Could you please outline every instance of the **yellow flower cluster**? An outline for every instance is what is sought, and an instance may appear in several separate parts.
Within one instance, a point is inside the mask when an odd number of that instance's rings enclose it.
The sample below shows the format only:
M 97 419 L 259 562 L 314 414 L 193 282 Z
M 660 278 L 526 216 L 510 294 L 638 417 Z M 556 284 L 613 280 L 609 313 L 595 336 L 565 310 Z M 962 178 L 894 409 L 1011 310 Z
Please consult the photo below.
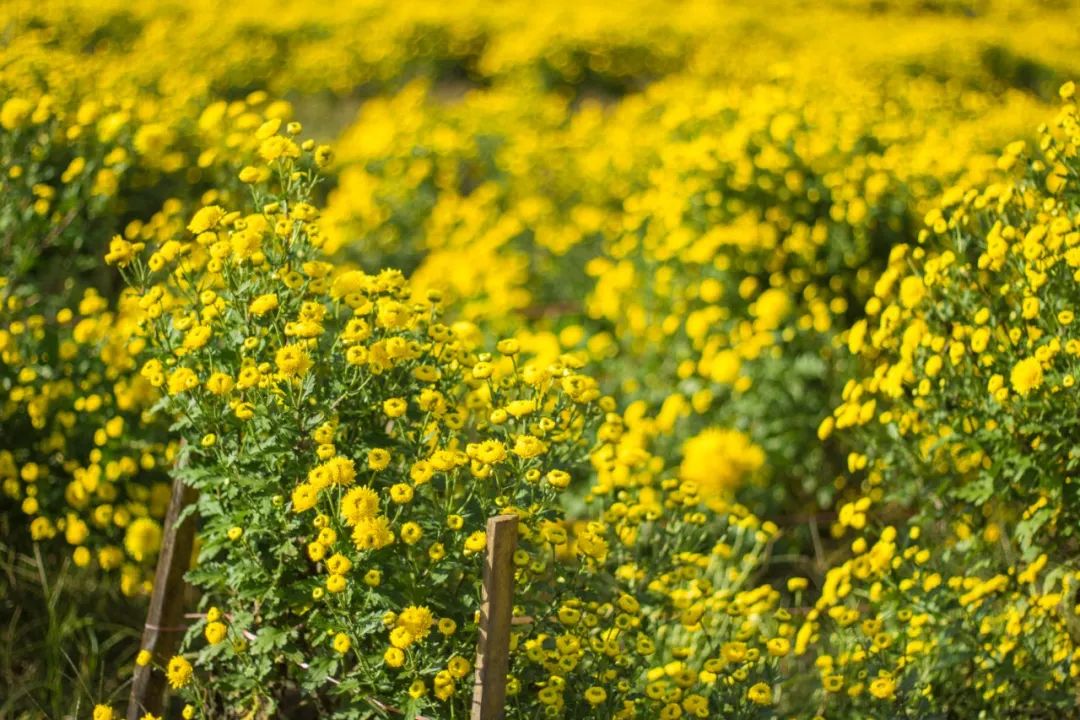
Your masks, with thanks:
M 1080 261 L 1080 239 L 1071 205 L 1071 166 L 1075 154 L 1077 118 L 1075 106 L 1067 101 L 1053 125 L 1042 126 L 1038 152 L 1030 155 L 1024 142 L 1009 145 L 998 163 L 1004 174 L 997 182 L 965 189 L 962 185 L 946 193 L 940 207 L 929 210 L 919 246 L 897 245 L 866 306 L 867 318 L 856 323 L 847 335 L 848 349 L 866 359 L 870 374 L 847 382 L 842 403 L 821 427 L 822 433 L 856 431 L 867 447 L 848 461 L 852 470 L 866 469 L 868 485 L 907 501 L 926 489 L 993 523 L 1021 523 L 1023 548 L 1056 547 L 1064 540 L 1056 526 L 1070 517 L 1066 497 L 1072 449 L 1064 419 L 1068 416 L 1080 339 L 1074 337 L 1071 299 Z M 934 480 L 924 488 L 908 480 L 914 468 L 926 468 L 915 476 Z M 1032 481 L 1051 468 L 1061 481 Z
M 813 655 L 824 714 L 846 716 L 882 713 L 881 701 L 895 701 L 902 692 L 904 705 L 916 712 L 929 712 L 935 707 L 948 707 L 971 713 L 990 703 L 1002 713 L 1022 715 L 1031 711 L 1031 698 L 1039 697 L 1038 707 L 1071 707 L 1074 679 L 1080 675 L 1080 648 L 1069 628 L 1077 612 L 1066 600 L 1075 592 L 1076 573 L 1046 572 L 1048 559 L 1045 553 L 1024 566 L 1009 566 L 989 577 L 985 571 L 961 569 L 937 550 L 943 539 L 923 537 L 914 526 L 904 538 L 890 525 L 871 543 L 863 536 L 851 543 L 852 558 L 828 572 L 818 600 L 806 615 L 796 637 L 794 652 Z M 1011 668 L 1025 668 L 1019 675 Z
M 19 527 L 27 527 L 33 541 L 62 540 L 77 567 L 94 566 L 119 573 L 121 589 L 130 596 L 146 591 L 161 538 L 161 521 L 170 495 L 164 471 L 173 462 L 177 444 L 165 441 L 164 425 L 149 412 L 155 397 L 152 386 L 130 371 L 144 341 L 137 337 L 135 304 L 125 299 L 118 310 L 110 310 L 106 299 L 89 289 L 73 308 L 62 308 L 50 318 L 34 310 L 39 297 L 11 295 L 6 300 L 7 325 L 0 330 L 0 358 L 8 388 L 0 413 L 6 437 L 13 441 L 0 449 L 0 478 L 3 496 L 15 504 Z
M 795 630 L 789 615 L 779 608 L 780 594 L 768 585 L 754 585 L 755 561 L 779 534 L 775 524 L 763 522 L 732 501 L 729 489 L 717 488 L 715 496 L 702 493 L 696 483 L 664 470 L 663 462 L 650 451 L 662 431 L 656 419 L 643 416 L 641 402 L 621 414 L 609 413 L 596 433 L 607 441 L 591 453 L 596 479 L 587 496 L 590 512 L 567 528 L 549 524 L 540 530 L 555 559 L 582 563 L 569 586 L 552 604 L 548 617 L 530 617 L 527 625 L 514 634 L 513 643 L 525 656 L 513 663 L 510 690 L 516 702 L 531 702 L 531 690 L 545 715 L 633 717 L 709 717 L 721 707 L 771 707 L 780 659 L 788 655 Z M 539 588 L 559 588 L 557 563 L 539 577 Z M 728 478 L 737 485 L 750 468 L 731 469 Z M 518 580 L 523 579 L 527 557 L 521 556 Z
M 745 433 L 766 452 L 763 475 L 774 480 L 753 499 L 786 510 L 829 501 L 842 466 L 814 435 L 822 408 L 838 400 L 849 360 L 833 345 L 873 291 L 875 270 L 884 267 L 888 247 L 911 237 L 934 196 L 950 181 L 980 182 L 994 169 L 993 148 L 1035 122 L 1038 105 L 1017 94 L 1007 113 L 990 110 L 991 97 L 971 90 L 957 106 L 953 88 L 928 79 L 869 82 L 844 75 L 827 80 L 775 70 L 767 83 L 717 85 L 709 75 L 677 74 L 654 83 L 645 92 L 610 106 L 509 86 L 471 92 L 454 104 L 441 101 L 438 88 L 417 81 L 393 96 L 366 103 L 339 142 L 340 181 L 326 208 L 327 245 L 373 270 L 387 263 L 412 268 L 411 281 L 440 292 L 462 317 L 533 346 L 542 343 L 585 352 L 602 364 L 610 386 L 658 411 L 667 400 L 693 409 L 678 431 L 689 436 L 713 425 Z
M 431 577 L 477 587 L 486 517 L 502 511 L 521 515 L 523 563 L 538 577 L 554 571 L 554 553 L 544 541 L 529 558 L 530 527 L 558 529 L 558 495 L 572 473 L 580 473 L 592 442 L 589 426 L 614 406 L 579 369 L 581 360 L 570 354 L 542 364 L 520 357 L 516 343 L 501 343 L 498 356 L 476 352 L 466 339 L 469 328 L 441 324 L 437 294 L 413 289 L 396 270 L 372 275 L 323 259 L 317 209 L 306 203 L 317 179 L 306 140 L 300 157 L 275 156 L 268 182 L 255 184 L 255 214 L 209 204 L 193 214 L 177 241 L 172 227 L 121 269 L 134 287 L 149 351 L 139 371 L 149 384 L 164 389 L 168 414 L 186 418 L 183 476 L 202 491 L 203 545 L 193 579 L 231 621 L 208 620 L 204 632 L 213 649 L 227 633 L 256 640 L 233 646 L 232 656 L 210 649 L 198 662 L 213 681 L 242 671 L 246 657 L 262 654 L 261 635 L 281 633 L 291 613 L 305 615 L 304 643 L 330 632 L 335 653 L 352 661 L 341 669 L 374 696 L 396 686 L 392 699 L 431 684 L 435 699 L 457 705 L 469 700 L 456 689 L 468 670 L 476 618 L 457 592 L 429 593 Z M 279 615 L 245 616 L 244 606 L 269 591 L 295 598 Z M 375 638 L 360 618 L 376 614 L 389 629 L 389 639 Z M 237 254 L 234 239 L 258 227 L 253 254 Z M 578 550 L 588 557 L 601 555 L 605 540 L 598 535 Z M 171 243 L 180 245 L 164 265 L 148 261 Z M 296 555 L 281 538 L 292 538 L 306 546 L 306 557 Z M 393 599 L 404 593 L 416 603 L 397 613 Z M 440 641 L 433 646 L 428 636 L 438 612 Z M 522 602 L 538 602 L 527 582 L 522 582 Z M 305 670 L 298 664 L 285 670 L 280 682 Z
M 732 494 L 763 465 L 763 452 L 739 432 L 714 430 L 691 440 L 678 476 L 667 477 L 647 447 L 671 427 L 677 408 L 654 421 L 639 402 L 620 415 L 573 354 L 528 358 L 517 339 L 498 343 L 497 354 L 478 352 L 470 342 L 471 324 L 442 325 L 436 291 L 415 289 L 395 270 L 373 275 L 323 259 L 317 210 L 307 204 L 315 179 L 308 156 L 283 159 L 255 189 L 256 214 L 208 204 L 179 229 L 175 224 L 124 263 L 148 348 L 138 375 L 162 391 L 168 415 L 185 418 L 182 476 L 201 490 L 202 548 L 192 578 L 212 604 L 202 633 L 209 643 L 196 664 L 211 689 L 225 694 L 228 679 L 275 647 L 260 638 L 289 637 L 314 648 L 328 634 L 338 676 L 333 686 L 298 665 L 286 667 L 274 683 L 303 677 L 322 693 L 359 683 L 370 693 L 460 705 L 470 700 L 461 690 L 476 629 L 475 609 L 448 585 L 432 594 L 431 579 L 476 588 L 486 538 L 482 524 L 491 513 L 513 512 L 521 518 L 516 591 L 520 612 L 533 620 L 515 639 L 512 692 L 521 702 L 572 714 L 574 708 L 613 709 L 626 718 L 644 712 L 709 714 L 720 702 L 771 707 L 778 659 L 787 655 L 794 627 L 778 605 L 780 593 L 751 583 L 755 559 L 779 531 L 732 501 Z M 597 474 L 588 515 L 568 516 L 560 495 L 590 467 Z M 249 615 L 246 604 L 268 592 L 295 599 L 278 614 Z M 255 255 L 236 254 L 234 237 L 259 227 Z M 169 676 L 185 687 L 191 677 L 178 661 Z M 170 242 L 177 245 L 171 261 L 150 263 Z M 300 632 L 281 624 L 297 613 L 306 619 Z M 655 670 L 641 678 L 634 657 L 646 659 Z M 377 618 L 387 635 L 373 634 L 364 617 Z M 298 556 L 282 538 L 293 538 L 306 552 Z M 727 468 L 718 482 L 708 472 L 709 465 Z M 217 647 L 231 635 L 231 653 Z M 414 603 L 398 611 L 402 594 Z
M 864 539 L 855 539 L 858 556 L 831 571 L 806 633 L 817 633 L 827 612 L 832 623 L 860 620 L 865 614 L 844 598 L 858 595 L 873 614 L 893 616 L 908 624 L 902 636 L 881 637 L 879 658 L 856 658 L 844 633 L 835 628 L 833 643 L 847 651 L 832 657 L 839 679 L 822 681 L 854 695 L 850 672 L 868 662 L 890 678 L 925 677 L 911 706 L 973 708 L 992 702 L 1001 712 L 1028 713 L 1027 698 L 1038 697 L 1045 706 L 1070 707 L 1080 654 L 1072 629 L 1075 574 L 1071 571 L 1072 479 L 1071 394 L 1080 344 L 1072 325 L 1080 241 L 1074 208 L 1076 149 L 1080 144 L 1080 123 L 1070 82 L 1060 89 L 1064 103 L 1054 122 L 1040 126 L 1036 149 L 1021 140 L 1007 146 L 998 160 L 995 182 L 947 190 L 938 207 L 929 210 L 917 245 L 895 247 L 860 320 L 847 332 L 847 348 L 863 360 L 864 373 L 847 381 L 842 402 L 820 427 L 823 437 L 835 431 L 862 445 L 848 457 L 848 470 L 860 478 L 861 497 L 842 506 L 834 532 L 864 528 L 872 505 L 902 507 L 912 515 L 910 544 L 896 561 L 895 530 L 868 550 Z M 946 661 L 954 674 L 961 667 L 965 680 L 959 687 L 944 669 Z M 906 650 L 890 659 L 886 648 L 894 644 Z M 923 526 L 934 536 L 914 545 Z

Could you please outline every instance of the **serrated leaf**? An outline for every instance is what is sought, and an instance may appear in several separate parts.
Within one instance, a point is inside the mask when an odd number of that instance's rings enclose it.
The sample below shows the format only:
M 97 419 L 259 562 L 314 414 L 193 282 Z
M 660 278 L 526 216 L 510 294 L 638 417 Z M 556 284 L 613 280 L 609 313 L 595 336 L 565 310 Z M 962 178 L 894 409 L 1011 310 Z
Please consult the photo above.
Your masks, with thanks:
M 952 492 L 953 497 L 964 500 L 976 505 L 982 505 L 993 495 L 994 487 L 991 477 L 987 475 L 982 475 L 975 479 L 966 483 Z
M 283 647 L 288 639 L 288 631 L 272 627 L 264 627 L 257 632 L 255 640 L 251 644 L 250 649 L 253 654 L 259 654 Z
M 1040 528 L 1052 517 L 1052 509 L 1044 507 L 1017 523 L 1015 530 L 1015 538 L 1019 542 L 1023 558 L 1028 561 L 1036 556 L 1040 549 L 1033 541 Z

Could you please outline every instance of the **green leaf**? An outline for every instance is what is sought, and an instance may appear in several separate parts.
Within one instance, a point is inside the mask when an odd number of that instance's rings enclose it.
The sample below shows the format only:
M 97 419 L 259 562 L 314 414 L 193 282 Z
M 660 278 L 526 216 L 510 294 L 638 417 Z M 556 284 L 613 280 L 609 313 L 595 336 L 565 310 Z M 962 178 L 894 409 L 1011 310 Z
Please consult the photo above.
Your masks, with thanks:
M 980 475 L 977 479 L 970 481 L 952 492 L 953 496 L 959 499 L 968 501 L 976 505 L 981 505 L 987 501 L 992 495 L 994 491 L 994 486 L 992 478 L 988 475 Z
M 250 649 L 253 654 L 259 654 L 283 647 L 288 639 L 289 631 L 272 627 L 264 627 L 257 632 L 255 640 L 251 644 Z
M 1041 548 L 1034 544 L 1035 537 L 1039 530 L 1052 516 L 1052 510 L 1048 507 L 1044 507 L 1017 523 L 1015 530 L 1015 537 L 1020 544 L 1022 555 L 1025 560 L 1031 560 L 1037 555 Z

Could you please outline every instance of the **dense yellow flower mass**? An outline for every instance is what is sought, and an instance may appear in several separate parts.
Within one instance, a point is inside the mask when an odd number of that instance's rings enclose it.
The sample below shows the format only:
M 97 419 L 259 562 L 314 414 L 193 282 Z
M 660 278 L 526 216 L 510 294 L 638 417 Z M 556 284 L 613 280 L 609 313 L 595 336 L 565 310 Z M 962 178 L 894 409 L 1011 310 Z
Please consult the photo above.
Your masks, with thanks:
M 1080 124 L 1075 103 L 1078 9 L 1067 3 L 974 0 L 793 3 L 777 0 L 503 3 L 363 0 L 342 4 L 11 0 L 0 9 L 0 522 L 15 554 L 110 583 L 134 604 L 150 592 L 173 477 L 199 489 L 197 554 L 188 577 L 203 609 L 163 671 L 189 717 L 254 717 L 296 712 L 348 718 L 371 711 L 460 718 L 469 707 L 488 516 L 518 515 L 509 717 L 1016 717 L 1073 710 L 1080 675 L 1075 566 L 1075 285 L 1080 275 Z M 105 695 L 66 701 L 62 688 L 26 711 L 114 717 Z
M 753 446 L 743 434 L 733 431 L 706 429 L 686 442 L 683 448 L 683 459 L 679 470 L 680 479 L 695 486 L 694 493 L 701 495 L 709 504 L 713 504 L 734 492 L 747 475 L 760 469 L 764 462 L 764 455 L 760 448 Z

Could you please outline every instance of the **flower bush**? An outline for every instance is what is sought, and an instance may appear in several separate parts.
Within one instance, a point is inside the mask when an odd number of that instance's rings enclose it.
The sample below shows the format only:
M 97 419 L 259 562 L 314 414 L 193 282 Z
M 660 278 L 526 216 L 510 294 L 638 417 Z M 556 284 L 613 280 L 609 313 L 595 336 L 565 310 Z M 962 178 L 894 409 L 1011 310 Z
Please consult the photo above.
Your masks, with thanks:
M 1031 561 L 1042 550 L 1063 561 L 1069 558 L 1071 489 L 1068 390 L 1075 382 L 1071 360 L 1080 344 L 1071 334 L 1073 316 L 1069 299 L 1078 257 L 1072 248 L 1080 237 L 1073 228 L 1072 166 L 1075 119 L 1071 84 L 1061 90 L 1069 99 L 1053 125 L 1044 125 L 1034 156 L 1022 140 L 1009 145 L 997 163 L 1005 175 L 984 187 L 958 187 L 946 193 L 939 208 L 929 210 L 919 246 L 897 246 L 867 305 L 868 318 L 855 324 L 846 337 L 849 349 L 866 360 L 867 375 L 849 381 L 841 404 L 823 426 L 823 433 L 833 429 L 858 436 L 862 451 L 849 456 L 849 466 L 864 473 L 874 500 L 921 501 L 915 515 L 948 511 L 954 519 L 953 532 L 994 548 L 1007 535 L 1021 556 Z
M 418 83 L 387 100 L 367 104 L 341 140 L 340 184 L 329 196 L 327 218 L 329 242 L 372 268 L 387 262 L 410 268 L 413 281 L 440 291 L 471 321 L 534 341 L 587 352 L 602 367 L 598 379 L 612 392 L 685 411 L 680 436 L 717 424 L 750 433 L 769 455 L 756 500 L 791 516 L 808 502 L 826 508 L 843 477 L 845 453 L 814 436 L 823 409 L 837 401 L 850 371 L 832 341 L 857 318 L 892 245 L 915 234 L 918 222 L 946 178 L 977 182 L 994 166 L 988 152 L 1023 111 L 993 119 L 975 94 L 967 107 L 945 110 L 949 97 L 935 83 L 910 83 L 884 114 L 852 115 L 850 94 L 872 108 L 894 92 L 847 82 L 835 106 L 816 99 L 818 87 L 777 81 L 744 90 L 706 88 L 694 79 L 676 76 L 613 108 L 500 89 L 470 94 L 452 107 L 431 100 L 429 90 Z M 916 106 L 940 108 L 928 116 L 941 127 L 897 123 Z M 943 158 L 945 142 L 965 150 Z M 551 148 L 561 148 L 566 157 L 551 163 Z
M 9 389 L 0 417 L 5 432 L 22 439 L 16 448 L 0 450 L 0 476 L 4 495 L 29 529 L 28 538 L 36 542 L 55 539 L 69 549 L 75 565 L 119 572 L 121 589 L 127 596 L 146 592 L 161 539 L 161 522 L 170 496 L 166 473 L 175 454 L 176 444 L 167 440 L 166 427 L 149 410 L 156 396 L 151 385 L 131 373 L 141 341 L 136 332 L 135 308 L 126 302 L 119 311 L 109 311 L 105 298 L 88 289 L 76 309 L 60 309 L 49 323 L 42 314 L 24 313 L 0 333 L 0 377 Z M 16 312 L 24 298 L 8 295 L 8 308 Z
M 847 333 L 847 347 L 863 361 L 865 372 L 847 382 L 842 403 L 822 425 L 822 436 L 835 431 L 858 439 L 848 467 L 861 478 L 860 495 L 840 507 L 835 532 L 862 531 L 875 515 L 902 513 L 909 530 L 905 540 L 890 526 L 873 546 L 861 536 L 852 542 L 857 555 L 831 571 L 805 631 L 828 633 L 827 653 L 818 658 L 824 690 L 841 705 L 858 704 L 870 678 L 886 678 L 878 689 L 909 712 L 934 712 L 943 707 L 974 711 L 990 702 L 1003 713 L 1022 715 L 1053 707 L 1065 712 L 1074 707 L 1080 650 L 1076 643 L 1075 570 L 1072 554 L 1068 389 L 1073 383 L 1070 295 L 1074 281 L 1073 176 L 1077 121 L 1072 82 L 1060 89 L 1064 104 L 1054 123 L 1042 125 L 1036 150 L 1019 140 L 1007 146 L 997 163 L 1001 174 L 995 183 L 946 191 L 939 206 L 929 211 L 917 246 L 897 245 L 866 306 L 867 316 Z M 844 628 L 865 622 L 870 645 L 855 643 Z
M 1067 714 L 1074 707 L 1080 650 L 1075 640 L 1075 570 L 1048 567 L 1045 554 L 1030 563 L 1006 565 L 998 558 L 975 561 L 975 568 L 962 565 L 975 556 L 969 547 L 946 537 L 921 533 L 917 524 L 902 534 L 892 525 L 878 532 L 861 534 L 851 543 L 852 558 L 829 570 L 818 599 L 796 635 L 810 643 L 817 675 L 811 685 L 821 716 L 895 717 L 897 713 L 928 715 L 947 709 L 976 714 L 990 705 L 1003 716 L 1021 716 L 1051 710 Z
M 222 179 L 207 198 L 224 197 L 245 186 L 234 178 L 241 167 L 235 164 L 259 142 L 251 131 L 266 120 L 288 116 L 289 104 L 269 101 L 263 92 L 240 102 L 210 104 L 183 134 L 137 116 L 126 103 L 60 98 L 65 85 L 58 80 L 53 93 L 16 95 L 0 102 L 0 151 L 4 160 L 3 192 L 8 200 L 0 211 L 0 230 L 5 238 L 0 256 L 5 275 L 0 280 L 4 324 L 0 329 L 0 385 L 6 392 L 0 411 L 0 470 L 4 499 L 23 531 L 17 538 L 36 542 L 57 539 L 78 566 L 118 572 L 121 590 L 128 595 L 148 593 L 170 489 L 166 473 L 175 461 L 177 444 L 168 434 L 168 420 L 153 411 L 159 392 L 139 374 L 137 358 L 147 342 L 138 329 L 139 307 L 120 292 L 121 280 L 109 270 L 109 263 L 123 263 L 146 241 L 181 226 L 188 202 L 168 195 L 186 178 Z M 144 219 L 130 216 L 153 206 L 158 211 Z
M 318 210 L 309 203 L 324 149 L 275 133 L 280 123 L 273 119 L 259 129 L 259 155 L 272 175 L 253 184 L 253 213 L 209 205 L 195 213 L 181 238 L 110 256 L 134 285 L 149 353 L 138 374 L 164 394 L 160 404 L 187 445 L 180 453 L 181 475 L 200 491 L 201 543 L 197 567 L 189 574 L 208 609 L 188 641 L 201 646 L 194 675 L 182 657 L 167 675 L 205 715 L 220 713 L 253 696 L 259 712 L 285 712 L 293 687 L 323 712 L 356 713 L 355 694 L 411 712 L 461 713 L 467 708 L 487 518 L 502 511 L 521 517 L 514 607 L 530 627 L 517 635 L 511 690 L 516 713 L 578 714 L 603 707 L 630 717 L 641 707 L 693 713 L 771 706 L 773 658 L 784 655 L 753 617 L 775 609 L 779 596 L 770 586 L 749 587 L 753 561 L 776 530 L 723 500 L 727 494 L 696 469 L 655 489 L 657 466 L 614 408 L 572 354 L 541 364 L 524 357 L 516 340 L 500 341 L 494 355 L 476 351 L 468 325 L 443 325 L 436 293 L 416 294 L 398 271 L 370 274 L 322 260 Z M 562 491 L 589 473 L 589 457 L 601 472 L 591 511 L 571 530 Z M 631 654 L 664 659 L 645 686 Z M 720 673 L 735 673 L 723 693 L 708 692 Z M 704 671 L 704 688 L 687 683 Z M 736 463 L 730 481 L 749 469 Z

